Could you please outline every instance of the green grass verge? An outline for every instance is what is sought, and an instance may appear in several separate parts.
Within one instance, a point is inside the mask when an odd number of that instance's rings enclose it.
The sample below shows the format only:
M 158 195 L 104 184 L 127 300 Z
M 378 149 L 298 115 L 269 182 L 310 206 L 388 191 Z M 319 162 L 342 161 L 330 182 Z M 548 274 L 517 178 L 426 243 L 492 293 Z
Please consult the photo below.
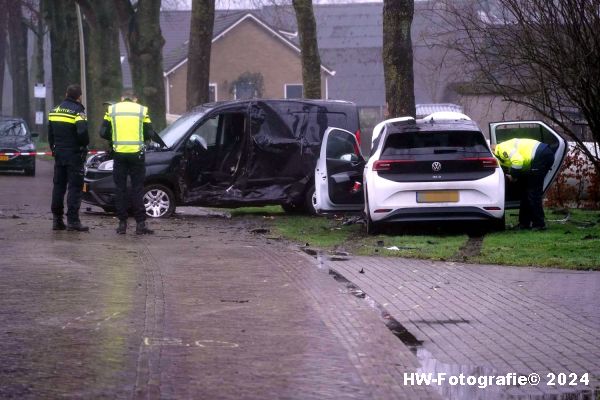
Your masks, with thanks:
M 233 218 L 266 218 L 271 224 L 274 233 L 288 240 L 326 250 L 346 251 L 358 255 L 373 255 L 392 256 L 438 260 L 456 260 L 476 263 L 524 266 L 555 267 L 574 269 L 586 269 L 600 270 L 600 211 L 569 210 L 569 218 L 565 220 L 566 212 L 547 210 L 548 230 L 540 232 L 512 230 L 517 224 L 517 210 L 507 211 L 507 231 L 490 233 L 485 235 L 478 255 L 471 255 L 461 250 L 468 244 L 468 233 L 462 229 L 442 230 L 432 228 L 406 234 L 392 231 L 388 234 L 372 236 L 366 234 L 363 224 L 344 225 L 344 219 L 285 214 L 279 206 L 235 208 L 231 213 Z M 395 245 L 399 250 L 387 250 Z
M 480 256 L 472 257 L 471 261 L 481 263 L 550 267 L 558 267 L 572 269 L 587 269 L 600 270 L 600 212 L 596 211 L 570 210 L 569 220 L 563 221 L 567 216 L 562 212 L 547 210 L 546 214 L 548 230 L 541 232 L 511 230 L 485 235 Z M 513 226 L 517 226 L 517 211 L 509 211 L 507 222 Z

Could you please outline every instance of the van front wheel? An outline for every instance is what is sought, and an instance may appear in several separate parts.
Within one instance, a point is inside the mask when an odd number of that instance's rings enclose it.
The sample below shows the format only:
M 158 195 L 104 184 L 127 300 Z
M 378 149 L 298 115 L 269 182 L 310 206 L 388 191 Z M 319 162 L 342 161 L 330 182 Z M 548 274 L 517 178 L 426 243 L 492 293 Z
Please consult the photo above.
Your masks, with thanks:
M 166 218 L 171 216 L 175 210 L 175 197 L 171 189 L 161 184 L 152 184 L 144 187 L 144 192 L 143 201 L 146 215 L 153 218 Z

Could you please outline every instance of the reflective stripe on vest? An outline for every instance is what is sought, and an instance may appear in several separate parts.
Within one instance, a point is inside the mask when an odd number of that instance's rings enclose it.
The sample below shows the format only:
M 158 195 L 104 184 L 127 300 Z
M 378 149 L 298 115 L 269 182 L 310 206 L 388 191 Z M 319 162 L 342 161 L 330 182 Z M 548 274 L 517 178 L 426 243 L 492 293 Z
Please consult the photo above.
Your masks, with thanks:
M 133 153 L 141 151 L 143 143 L 143 123 L 145 116 L 146 108 L 133 102 L 121 102 L 110 107 L 108 111 L 112 128 L 113 148 L 115 152 L 124 153 Z
M 49 122 L 63 122 L 71 124 L 75 124 L 76 120 L 76 115 L 64 113 L 54 112 L 50 112 L 48 118 Z

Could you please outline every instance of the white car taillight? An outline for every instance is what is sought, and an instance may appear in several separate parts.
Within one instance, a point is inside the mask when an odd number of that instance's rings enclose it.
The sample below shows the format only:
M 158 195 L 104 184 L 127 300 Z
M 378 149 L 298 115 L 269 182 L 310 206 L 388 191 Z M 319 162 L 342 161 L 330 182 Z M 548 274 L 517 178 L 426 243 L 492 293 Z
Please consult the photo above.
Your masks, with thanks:
M 379 160 L 374 162 L 373 167 L 373 171 L 390 171 L 392 168 L 393 164 L 403 164 L 416 162 L 413 160 Z
M 463 160 L 470 161 L 479 161 L 481 166 L 485 168 L 497 168 L 498 166 L 498 162 L 496 158 L 494 157 L 477 157 L 473 158 L 463 158 Z

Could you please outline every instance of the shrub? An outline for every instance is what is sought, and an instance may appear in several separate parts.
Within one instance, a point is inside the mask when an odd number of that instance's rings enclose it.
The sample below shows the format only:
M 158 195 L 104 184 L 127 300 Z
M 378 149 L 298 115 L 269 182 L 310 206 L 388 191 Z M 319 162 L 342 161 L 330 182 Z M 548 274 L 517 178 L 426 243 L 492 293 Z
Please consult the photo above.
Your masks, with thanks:
M 578 147 L 573 147 L 568 153 L 562 166 L 553 184 L 547 192 L 546 205 L 553 207 L 568 207 L 598 209 L 600 206 L 600 177 L 593 165 Z

